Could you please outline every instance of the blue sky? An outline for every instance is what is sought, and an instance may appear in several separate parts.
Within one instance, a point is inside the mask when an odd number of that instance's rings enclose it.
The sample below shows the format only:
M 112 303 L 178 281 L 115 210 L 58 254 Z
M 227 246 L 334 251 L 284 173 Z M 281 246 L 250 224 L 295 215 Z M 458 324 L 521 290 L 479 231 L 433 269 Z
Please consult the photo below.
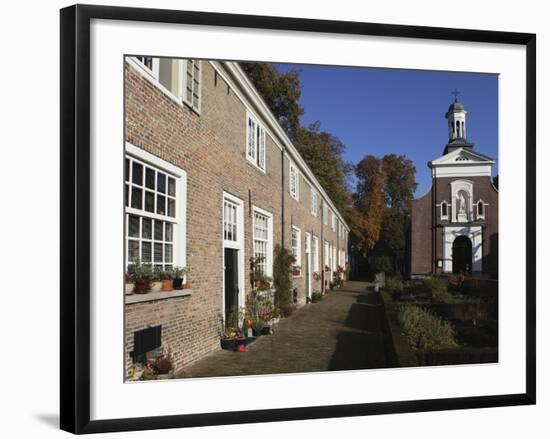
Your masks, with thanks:
M 285 71 L 295 68 L 299 69 L 301 81 L 303 86 L 301 100 L 305 113 L 301 121 L 304 126 L 319 119 L 322 128 L 337 136 L 346 145 L 345 160 L 356 163 L 368 154 L 381 157 L 388 153 L 404 154 L 416 164 L 418 188 L 415 196 L 420 196 L 429 189 L 431 182 L 427 162 L 440 156 L 448 139 L 447 121 L 443 116 L 454 98 L 451 93 L 456 88 L 461 92 L 458 98 L 468 110 L 467 127 L 468 141 L 475 143 L 474 150 L 498 159 L 498 75 L 492 74 L 444 72 L 365 68 L 276 64 L 277 69 Z M 498 162 L 493 169 L 493 176 L 497 171 Z

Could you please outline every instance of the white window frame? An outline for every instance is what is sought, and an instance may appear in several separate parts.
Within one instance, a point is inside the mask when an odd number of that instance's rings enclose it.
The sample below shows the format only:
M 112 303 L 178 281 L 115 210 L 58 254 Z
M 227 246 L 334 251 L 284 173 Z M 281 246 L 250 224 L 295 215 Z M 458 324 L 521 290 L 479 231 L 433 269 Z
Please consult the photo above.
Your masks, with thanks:
M 324 261 L 323 272 L 327 266 L 328 266 L 330 270 L 330 246 L 329 242 L 325 240 L 324 245 Z
M 136 209 L 125 205 L 125 233 L 124 237 L 125 241 L 125 267 L 129 266 L 127 245 L 128 235 L 128 219 L 130 214 L 173 223 L 173 229 L 172 266 L 186 266 L 186 218 L 187 196 L 187 173 L 182 169 L 158 157 L 143 150 L 128 142 L 125 143 L 125 157 L 128 156 L 151 167 L 161 171 L 175 178 L 176 202 L 176 208 L 175 217 L 148 212 L 143 209 Z M 154 258 L 154 248 L 152 248 L 152 262 Z M 142 199 L 142 206 L 145 200 Z M 143 192 L 142 197 L 146 196 Z
M 299 201 L 300 185 L 300 176 L 298 168 L 293 162 L 290 162 L 290 173 L 289 171 L 290 181 L 289 187 L 290 195 L 297 201 Z
M 440 205 L 440 216 L 441 220 L 448 220 L 449 218 L 449 203 L 445 200 L 443 200 Z M 443 214 L 443 205 L 447 206 L 446 207 L 446 215 Z
M 199 114 L 201 113 L 202 93 L 202 61 L 198 60 L 192 60 L 198 63 L 199 77 L 198 103 L 197 107 L 193 107 L 192 100 L 189 102 L 186 96 L 187 82 L 187 59 L 172 59 L 178 62 L 179 79 L 178 84 L 178 89 L 175 93 L 163 85 L 159 79 L 159 57 L 152 57 L 152 69 L 149 68 L 136 57 L 126 57 L 127 62 L 138 71 L 142 73 L 145 78 L 180 106 L 186 105 Z
M 316 235 L 312 235 L 312 258 L 313 266 L 312 271 L 320 274 L 319 261 L 319 239 Z
M 323 221 L 324 225 L 328 225 L 328 207 L 326 203 L 326 202 L 323 201 Z
M 247 111 L 246 128 L 246 135 L 245 148 L 247 160 L 258 169 L 265 173 L 266 171 L 266 154 L 267 136 L 265 128 L 251 112 Z M 251 122 L 253 123 L 253 133 L 252 133 L 254 145 L 252 149 L 250 148 Z
M 182 100 L 192 109 L 196 112 L 200 114 L 201 110 L 202 96 L 202 61 L 195 59 L 183 59 L 180 66 L 180 73 L 181 82 L 180 87 L 182 88 L 181 95 Z M 188 77 L 187 73 L 188 67 L 191 62 L 193 69 L 193 74 L 191 80 L 192 82 L 195 78 L 194 73 L 194 65 L 197 64 L 198 74 L 198 94 L 197 92 L 198 99 L 197 106 L 193 106 L 193 87 L 191 87 L 192 92 L 190 101 L 187 96 L 187 88 L 188 86 L 187 81 Z
M 331 230 L 334 232 L 336 228 L 336 216 L 334 212 L 332 210 L 331 213 L 332 214 L 331 221 Z
M 487 207 L 488 203 L 486 203 L 481 199 L 479 199 L 475 204 L 475 208 L 476 218 L 479 219 L 485 219 L 486 209 L 486 205 Z M 482 212 L 483 213 L 479 214 L 479 207 L 478 209 L 479 203 L 482 203 Z
M 293 265 L 297 265 L 301 267 L 301 229 L 298 227 L 293 225 L 291 235 L 291 243 L 292 253 L 295 259 L 295 261 Z M 296 232 L 296 238 L 293 236 Z M 302 270 L 300 268 L 300 273 Z M 296 247 L 294 244 L 295 241 Z
M 317 192 L 312 188 L 311 187 L 310 204 L 310 211 L 312 215 L 316 217 L 317 215 Z
M 253 246 L 253 255 L 256 256 L 257 251 L 256 247 L 255 224 L 256 217 L 253 215 L 256 213 L 263 216 L 267 218 L 267 232 L 266 251 L 265 266 L 265 270 L 264 274 L 269 276 L 273 276 L 273 216 L 271 213 L 256 206 L 253 206 L 252 236 Z
M 222 195 L 221 212 L 222 219 L 221 223 L 222 249 L 222 255 L 226 254 L 223 249 L 228 248 L 238 250 L 238 282 L 239 294 L 238 299 L 239 307 L 244 307 L 245 303 L 245 273 L 244 250 L 244 205 L 243 200 L 227 192 L 223 191 Z M 226 200 L 227 201 L 237 206 L 237 241 L 224 239 L 224 208 Z M 221 268 L 223 276 L 222 283 L 222 290 L 221 311 L 222 315 L 225 315 L 225 261 Z

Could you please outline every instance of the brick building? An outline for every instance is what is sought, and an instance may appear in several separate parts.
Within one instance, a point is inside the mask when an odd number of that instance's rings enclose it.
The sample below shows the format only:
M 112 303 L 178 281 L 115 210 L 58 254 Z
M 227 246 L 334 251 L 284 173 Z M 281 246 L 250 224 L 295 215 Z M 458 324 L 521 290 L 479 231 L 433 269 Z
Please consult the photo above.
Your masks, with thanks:
M 455 273 L 466 272 L 479 276 L 498 277 L 498 191 L 492 182 L 491 169 L 496 161 L 474 150 L 474 145 L 466 140 L 466 118 L 468 111 L 456 98 L 445 115 L 449 129 L 449 141 L 444 150 L 444 155 L 428 163 L 432 176 L 432 186 L 425 195 L 413 201 L 410 223 L 410 238 L 409 247 L 411 276 L 439 273 Z
M 135 334 L 149 331 L 148 337 L 160 337 L 161 348 L 170 352 L 177 370 L 220 348 L 218 330 L 220 317 L 232 306 L 244 306 L 246 295 L 251 292 L 249 257 L 264 256 L 263 272 L 271 276 L 274 245 L 283 244 L 294 253 L 300 273 L 293 278 L 298 304 L 303 305 L 314 291 L 324 291 L 338 266 L 345 267 L 347 262 L 347 244 L 349 228 L 256 90 L 237 63 L 144 57 L 127 57 L 125 61 L 126 219 L 126 264 L 137 258 L 160 267 L 187 266 L 189 290 L 126 296 L 125 321 L 126 370 L 132 368 Z

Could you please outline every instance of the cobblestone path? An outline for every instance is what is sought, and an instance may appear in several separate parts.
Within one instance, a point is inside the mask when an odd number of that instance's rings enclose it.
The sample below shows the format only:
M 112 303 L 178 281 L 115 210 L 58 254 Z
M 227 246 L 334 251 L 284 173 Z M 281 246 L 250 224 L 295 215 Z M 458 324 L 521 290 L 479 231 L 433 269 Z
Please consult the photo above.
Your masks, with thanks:
M 243 353 L 221 350 L 205 357 L 178 374 L 177 378 L 268 374 L 361 369 L 386 367 L 385 345 L 382 321 L 384 317 L 378 294 L 367 288 L 369 283 L 347 281 L 344 287 L 335 292 L 328 293 L 321 302 L 304 306 L 293 313 L 289 318 L 283 319 L 275 326 L 275 334 L 261 337 L 248 347 L 248 351 Z

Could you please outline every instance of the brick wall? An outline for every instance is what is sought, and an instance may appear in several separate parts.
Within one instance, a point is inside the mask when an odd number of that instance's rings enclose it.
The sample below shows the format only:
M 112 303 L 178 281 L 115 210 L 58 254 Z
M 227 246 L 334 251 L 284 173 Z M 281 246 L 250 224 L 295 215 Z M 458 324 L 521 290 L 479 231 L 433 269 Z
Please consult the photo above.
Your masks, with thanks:
M 126 84 L 126 140 L 136 146 L 175 165 L 187 172 L 187 232 L 186 265 L 191 269 L 188 278 L 192 291 L 192 296 L 126 305 L 126 365 L 128 371 L 131 364 L 129 354 L 133 349 L 133 332 L 151 326 L 162 325 L 162 342 L 164 350 L 172 353 L 176 370 L 219 348 L 218 327 L 219 317 L 223 310 L 223 290 L 222 207 L 224 191 L 242 199 L 244 207 L 244 229 L 245 293 L 250 292 L 248 259 L 253 255 L 253 224 L 252 205 L 273 213 L 274 246 L 282 241 L 282 193 L 285 201 L 284 231 L 285 245 L 290 248 L 292 223 L 301 228 L 302 266 L 305 262 L 305 232 L 309 231 L 319 237 L 320 266 L 323 267 L 321 219 L 321 197 L 318 198 L 319 215 L 315 218 L 309 211 L 309 185 L 303 177 L 300 183 L 300 203 L 289 196 L 288 158 L 284 164 L 284 184 L 281 178 L 281 149 L 269 135 L 266 141 L 266 173 L 262 172 L 246 159 L 246 109 L 235 93 L 209 63 L 203 61 L 201 84 L 202 99 L 200 115 L 185 105 L 180 106 L 128 65 L 125 72 Z M 293 279 L 299 291 L 299 302 L 304 304 L 306 279 L 304 275 Z M 337 243 L 337 233 L 330 231 L 330 222 L 324 233 L 325 237 Z M 321 282 L 312 281 L 312 291 L 321 290 Z
M 432 191 L 436 190 L 436 206 L 445 200 L 449 203 L 448 208 L 449 218 L 452 218 L 451 188 L 449 184 L 459 178 L 436 178 L 435 187 L 430 188 L 427 194 L 413 201 L 411 220 L 411 274 L 423 274 L 432 273 Z M 485 219 L 477 220 L 472 224 L 482 226 L 483 234 L 483 257 L 482 261 L 483 273 L 496 277 L 498 273 L 498 193 L 493 186 L 490 177 L 476 176 L 472 177 L 460 177 L 473 183 L 473 202 L 475 210 L 475 203 L 481 198 L 484 202 L 489 204 L 485 209 Z M 436 210 L 436 230 L 435 259 L 443 259 L 443 239 L 444 227 L 454 225 L 450 220 L 441 220 L 439 205 Z

